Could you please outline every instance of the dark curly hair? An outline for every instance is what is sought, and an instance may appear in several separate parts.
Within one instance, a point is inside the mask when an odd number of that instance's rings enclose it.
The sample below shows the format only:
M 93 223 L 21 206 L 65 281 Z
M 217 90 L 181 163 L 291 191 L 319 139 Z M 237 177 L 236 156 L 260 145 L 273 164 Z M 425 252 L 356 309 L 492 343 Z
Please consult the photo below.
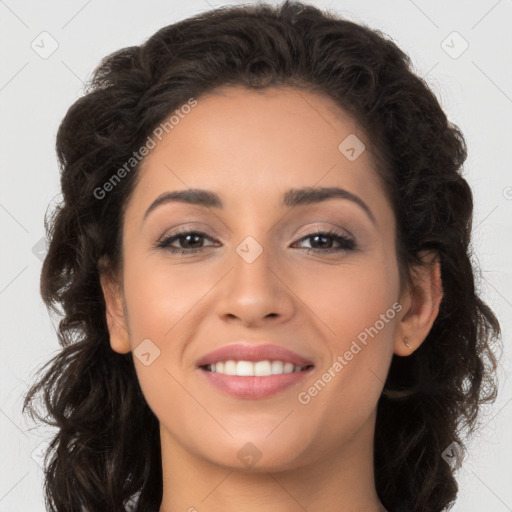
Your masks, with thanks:
M 413 266 L 424 264 L 419 251 L 436 251 L 440 262 L 444 293 L 437 318 L 425 341 L 408 358 L 394 355 L 377 410 L 374 451 L 376 487 L 379 498 L 390 512 L 437 512 L 452 505 L 459 490 L 454 474 L 464 460 L 465 433 L 473 434 L 481 403 L 494 401 L 497 394 L 497 351 L 501 333 L 498 319 L 477 294 L 471 240 L 473 201 L 471 189 L 460 171 L 468 153 L 462 131 L 449 121 L 426 82 L 412 71 L 410 58 L 384 34 L 304 3 L 287 1 L 280 5 L 221 7 L 162 28 L 141 45 L 124 48 L 104 58 L 95 70 L 83 96 L 69 108 L 58 130 L 56 148 L 61 170 L 62 201 L 44 221 L 49 244 L 41 275 L 41 295 L 49 311 L 62 315 L 57 333 L 62 349 L 38 371 L 43 373 L 26 394 L 22 410 L 59 429 L 46 453 L 45 500 L 51 512 L 118 512 L 131 506 L 138 512 L 158 512 L 162 497 L 162 474 L 158 419 L 147 405 L 138 382 L 131 353 L 121 355 L 111 349 L 99 272 L 117 272 L 122 264 L 121 240 L 124 209 L 137 183 L 140 162 L 100 200 L 97 192 L 171 113 L 191 99 L 224 85 L 242 85 L 255 90 L 278 85 L 327 95 L 354 118 L 362 129 L 396 217 L 396 248 L 401 276 L 410 277 Z M 448 464 L 441 455 L 453 443 L 459 444 L 455 465 Z M 32 403 L 41 391 L 46 414 L 43 418 Z

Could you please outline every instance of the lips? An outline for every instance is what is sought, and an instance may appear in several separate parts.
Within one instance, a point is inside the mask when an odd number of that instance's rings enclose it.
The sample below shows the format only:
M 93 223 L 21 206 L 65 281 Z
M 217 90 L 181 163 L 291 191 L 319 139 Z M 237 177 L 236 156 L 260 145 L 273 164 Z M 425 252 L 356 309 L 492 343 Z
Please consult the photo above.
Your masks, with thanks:
M 250 377 L 233 376 L 210 372 L 201 368 L 200 375 L 218 391 L 224 395 L 233 398 L 247 400 L 255 400 L 269 398 L 298 386 L 313 372 L 313 368 L 292 373 L 266 376 Z
M 200 358 L 196 363 L 198 367 L 202 367 L 222 361 L 232 360 L 239 361 L 241 360 L 255 362 L 265 360 L 278 360 L 292 363 L 296 366 L 313 366 L 313 362 L 305 357 L 298 354 L 289 349 L 272 344 L 263 344 L 257 345 L 240 342 L 227 345 L 215 350 Z

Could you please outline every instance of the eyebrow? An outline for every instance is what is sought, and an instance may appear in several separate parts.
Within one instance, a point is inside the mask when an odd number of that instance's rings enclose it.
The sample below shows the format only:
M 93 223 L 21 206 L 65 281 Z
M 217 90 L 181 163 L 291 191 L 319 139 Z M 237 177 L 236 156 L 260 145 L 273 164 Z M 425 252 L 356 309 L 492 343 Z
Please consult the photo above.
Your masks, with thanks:
M 283 196 L 281 206 L 286 207 L 293 207 L 301 205 L 308 205 L 318 203 L 335 198 L 349 200 L 361 207 L 369 217 L 373 224 L 376 224 L 375 216 L 369 207 L 361 198 L 346 190 L 338 187 L 321 187 L 319 188 L 297 188 L 288 190 Z M 172 202 L 179 202 L 211 208 L 222 209 L 223 205 L 222 201 L 217 193 L 203 189 L 192 188 L 190 189 L 165 192 L 156 198 L 146 211 L 143 218 L 143 222 L 151 212 L 161 205 Z

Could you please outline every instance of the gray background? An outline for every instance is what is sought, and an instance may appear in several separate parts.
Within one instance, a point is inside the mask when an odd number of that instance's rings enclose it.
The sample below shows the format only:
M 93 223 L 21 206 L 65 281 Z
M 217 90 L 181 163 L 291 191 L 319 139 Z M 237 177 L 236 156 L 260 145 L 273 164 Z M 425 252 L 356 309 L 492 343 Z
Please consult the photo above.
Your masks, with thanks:
M 213 7 L 243 2 L 149 0 L 145 2 L 84 0 L 35 2 L 29 1 L 0 0 L 0 45 L 2 59 L 0 69 L 0 221 L 2 249 L 0 255 L 0 349 L 0 512 L 44 512 L 39 452 L 53 431 L 46 427 L 34 428 L 33 422 L 21 415 L 21 397 L 34 377 L 35 370 L 60 350 L 55 332 L 58 321 L 49 317 L 39 295 L 39 276 L 45 249 L 43 222 L 45 211 L 60 199 L 59 176 L 54 148 L 57 126 L 71 104 L 82 94 L 82 86 L 102 57 L 122 47 L 140 44 L 162 26 Z M 410 55 L 417 73 L 427 78 L 451 121 L 460 126 L 467 140 L 469 155 L 464 168 L 475 197 L 474 242 L 475 259 L 482 268 L 479 290 L 501 320 L 505 350 L 499 367 L 500 393 L 495 404 L 483 409 L 482 430 L 472 440 L 465 465 L 458 475 L 460 494 L 454 512 L 512 512 L 512 463 L 512 398 L 510 337 L 512 305 L 512 171 L 512 31 L 512 2 L 508 0 L 455 1 L 393 0 L 334 0 L 310 2 L 317 6 L 332 9 L 353 20 L 383 31 Z

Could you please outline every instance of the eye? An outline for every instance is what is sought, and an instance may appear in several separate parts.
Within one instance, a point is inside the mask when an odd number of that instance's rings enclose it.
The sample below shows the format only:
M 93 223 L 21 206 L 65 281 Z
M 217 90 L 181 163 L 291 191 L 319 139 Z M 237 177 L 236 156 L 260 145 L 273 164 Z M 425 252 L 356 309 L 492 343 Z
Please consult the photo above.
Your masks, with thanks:
M 307 253 L 313 252 L 316 253 L 330 253 L 353 250 L 357 247 L 355 241 L 347 236 L 332 230 L 323 231 L 319 230 L 303 237 L 298 241 L 307 240 L 314 240 L 313 245 L 318 245 L 321 247 L 306 247 L 305 249 Z M 335 248 L 332 247 L 332 242 L 324 242 L 330 239 L 339 244 L 339 247 Z
M 156 247 L 165 249 L 172 253 L 189 254 L 204 250 L 207 247 L 196 247 L 202 238 L 207 238 L 211 240 L 206 234 L 200 231 L 193 231 L 181 230 L 174 234 L 164 238 L 157 242 Z M 184 242 L 184 248 L 179 248 L 172 246 L 175 241 L 182 243 Z
M 199 246 L 202 240 L 207 239 L 212 240 L 206 233 L 199 231 L 193 231 L 181 230 L 172 235 L 162 238 L 154 247 L 160 248 L 175 254 L 193 254 L 212 246 Z M 304 248 L 307 253 L 313 252 L 316 253 L 332 253 L 353 250 L 356 248 L 355 241 L 347 236 L 332 230 L 323 231 L 319 230 L 302 237 L 299 241 L 308 240 L 313 240 L 313 245 L 319 245 L 319 247 L 309 247 Z M 339 247 L 332 247 L 333 243 L 324 241 L 329 239 L 334 240 L 334 242 L 339 244 Z M 182 244 L 182 248 L 173 246 L 175 242 Z

